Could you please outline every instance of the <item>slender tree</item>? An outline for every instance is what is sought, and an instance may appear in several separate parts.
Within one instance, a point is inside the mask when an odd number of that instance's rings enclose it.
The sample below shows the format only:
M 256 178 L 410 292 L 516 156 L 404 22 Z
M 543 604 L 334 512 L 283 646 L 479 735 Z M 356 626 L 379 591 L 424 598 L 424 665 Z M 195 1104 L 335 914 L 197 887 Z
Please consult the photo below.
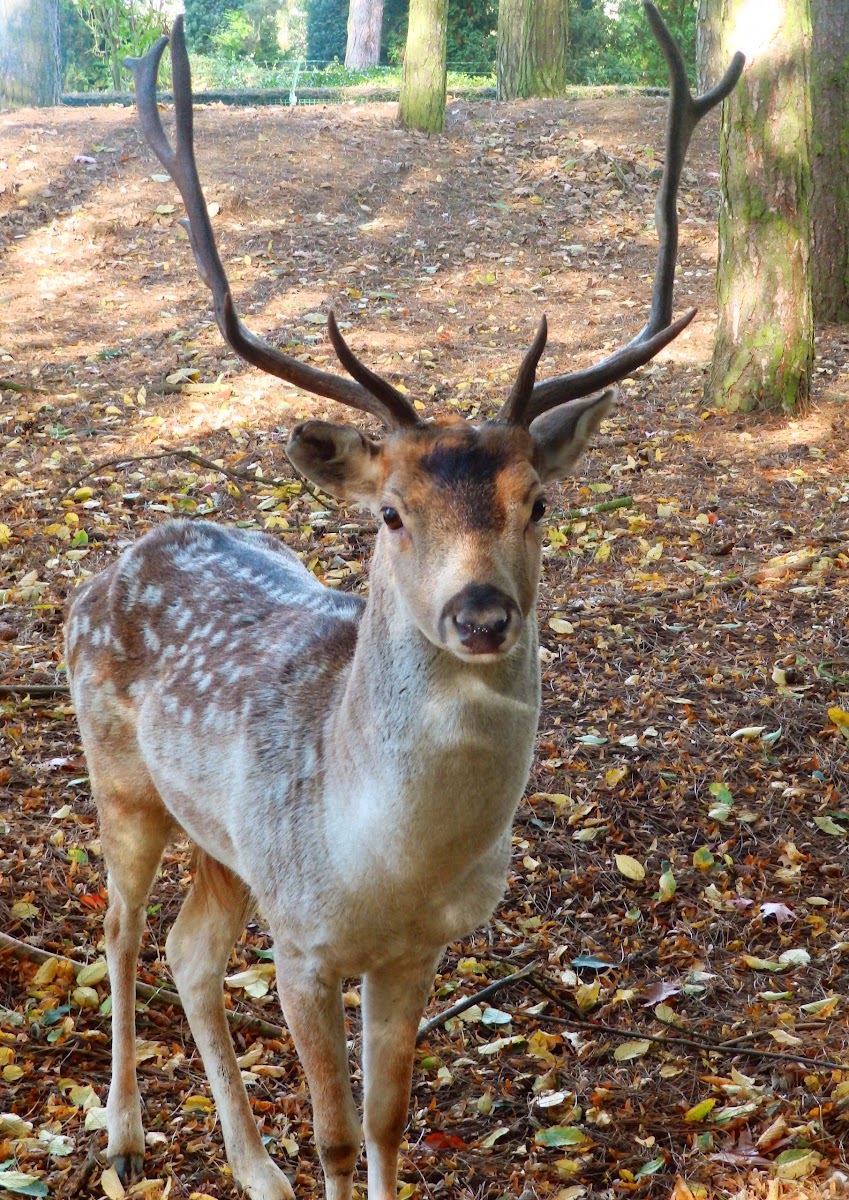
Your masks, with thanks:
M 440 132 L 444 126 L 446 87 L 448 0 L 411 0 L 406 48 L 402 74 L 399 111 L 399 120 L 402 126 L 430 133 Z
M 520 94 L 521 69 L 524 39 L 524 20 L 526 0 L 499 0 L 497 32 L 497 60 L 496 65 L 497 99 L 502 100 L 516 99 Z
M 61 73 L 58 0 L 0 0 L 0 105 L 17 105 L 50 106 L 59 103 L 61 91 Z
M 771 0 L 768 7 L 757 6 L 758 24 L 750 29 L 749 61 L 740 83 L 723 107 L 721 143 L 721 198 L 717 278 L 718 328 L 706 391 L 709 402 L 731 409 L 777 408 L 792 412 L 805 406 L 809 398 L 813 352 L 813 333 L 810 270 L 810 114 L 809 91 L 810 19 L 808 0 Z M 737 38 L 744 27 L 740 17 L 753 11 L 747 0 L 723 0 L 723 41 Z M 739 47 L 727 43 L 726 52 Z
M 383 14 L 383 0 L 350 0 L 347 30 L 347 43 L 345 65 L 348 69 L 357 70 L 375 66 L 379 63 Z
M 849 6 L 845 0 L 811 0 L 813 36 L 811 62 L 811 92 L 813 125 L 812 162 L 813 193 L 811 206 L 813 239 L 812 276 L 815 317 L 819 320 L 849 321 Z
M 699 0 L 696 21 L 696 58 L 698 89 L 703 94 L 720 79 L 724 70 L 724 63 L 722 57 L 722 20 L 723 0 Z

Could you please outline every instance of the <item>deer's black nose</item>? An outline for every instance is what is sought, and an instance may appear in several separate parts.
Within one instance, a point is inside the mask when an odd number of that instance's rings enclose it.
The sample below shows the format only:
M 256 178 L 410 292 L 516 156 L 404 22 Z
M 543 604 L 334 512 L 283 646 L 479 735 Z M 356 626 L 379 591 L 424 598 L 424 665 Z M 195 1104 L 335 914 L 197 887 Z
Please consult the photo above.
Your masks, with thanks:
M 440 631 L 444 637 L 451 631 L 455 634 L 464 650 L 472 654 L 495 654 L 503 645 L 513 624 L 520 619 L 518 606 L 510 597 L 495 587 L 485 584 L 472 584 L 465 587 L 448 601 L 443 610 L 440 620 Z

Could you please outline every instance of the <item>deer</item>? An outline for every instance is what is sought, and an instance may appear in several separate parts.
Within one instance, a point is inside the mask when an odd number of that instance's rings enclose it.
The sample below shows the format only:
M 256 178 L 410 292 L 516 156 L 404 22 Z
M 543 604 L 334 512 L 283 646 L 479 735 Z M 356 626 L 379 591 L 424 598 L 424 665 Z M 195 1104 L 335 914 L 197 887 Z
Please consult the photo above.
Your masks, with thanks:
M 75 590 L 66 625 L 66 659 L 108 874 L 106 953 L 111 987 L 113 1066 L 107 1102 L 108 1159 L 124 1182 L 141 1173 L 145 1144 L 135 1060 L 135 977 L 148 897 L 165 846 L 177 836 L 189 839 L 194 852 L 193 882 L 166 941 L 166 956 L 212 1091 L 231 1173 L 252 1200 L 294 1200 L 292 1185 L 264 1148 L 242 1081 L 226 1019 L 222 982 L 233 945 L 253 911 L 259 908 L 272 935 L 281 1008 L 309 1084 L 316 1147 L 329 1200 L 348 1200 L 364 1134 L 370 1200 L 395 1200 L 400 1146 L 406 1125 L 417 1030 L 443 950 L 489 920 L 506 887 L 514 815 L 529 777 L 542 698 L 536 612 L 547 485 L 568 478 L 615 401 L 614 384 L 653 358 L 691 322 L 695 309 L 671 320 L 678 233 L 676 195 L 687 144 L 698 121 L 733 89 L 744 63 L 738 54 L 720 83 L 702 96 L 691 96 L 680 52 L 652 3 L 644 8 L 670 68 L 670 95 L 664 171 L 657 200 L 658 260 L 648 324 L 634 339 L 592 367 L 537 382 L 536 371 L 548 334 L 544 315 L 505 403 L 492 419 L 425 421 L 405 394 L 354 356 L 330 312 L 328 336 L 347 378 L 300 361 L 248 331 L 237 314 L 204 199 L 195 158 L 191 79 L 181 16 L 170 35 L 176 134 L 172 148 L 156 106 L 156 82 L 167 35 L 132 66 L 143 133 L 182 196 L 191 246 L 224 340 L 250 365 L 381 422 L 385 436 L 373 436 L 354 425 L 313 419 L 296 424 L 286 447 L 292 465 L 323 492 L 370 510 L 379 523 L 366 596 L 324 587 L 277 537 L 195 521 L 168 521 L 147 534 Z M 341 981 L 362 979 L 363 1125 L 351 1093 Z

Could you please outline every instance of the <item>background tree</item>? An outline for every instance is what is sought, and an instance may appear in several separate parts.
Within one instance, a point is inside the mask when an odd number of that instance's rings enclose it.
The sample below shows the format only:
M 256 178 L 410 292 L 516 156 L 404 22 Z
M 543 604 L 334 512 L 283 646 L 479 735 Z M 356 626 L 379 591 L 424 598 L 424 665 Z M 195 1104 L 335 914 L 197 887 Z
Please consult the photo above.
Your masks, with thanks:
M 442 131 L 444 124 L 446 89 L 447 40 L 447 20 L 448 0 L 410 0 L 408 34 L 402 74 L 399 111 L 399 120 L 402 126 L 430 133 Z
M 61 74 L 58 0 L 0 0 L 0 105 L 19 105 L 49 106 L 59 103 L 61 91 Z
M 346 69 L 358 70 L 376 66 L 380 60 L 381 38 L 383 15 L 383 0 L 350 0 L 347 27 L 347 42 L 345 60 Z
M 813 187 L 811 207 L 813 244 L 812 271 L 814 314 L 818 320 L 849 321 L 849 6 L 845 0 L 811 0 L 812 27 L 811 88 L 813 134 L 811 160 Z
M 497 66 L 497 94 L 500 99 L 559 96 L 564 93 L 568 80 L 569 53 L 568 34 L 568 0 L 502 0 L 499 6 Z
M 498 11 L 496 73 L 497 99 L 502 100 L 516 99 L 520 94 L 520 87 L 525 36 L 525 0 L 500 0 Z
M 522 98 L 563 96 L 568 80 L 569 47 L 568 0 L 525 0 L 523 51 L 521 58 L 519 91 Z
M 698 87 L 700 92 L 706 91 L 720 79 L 724 68 L 721 56 L 722 44 L 722 30 L 723 0 L 698 0 L 696 23 L 696 66 Z
M 723 107 L 721 142 L 721 192 L 717 278 L 718 327 L 706 391 L 709 402 L 732 409 L 775 408 L 793 411 L 805 405 L 809 397 L 813 351 L 810 269 L 810 114 L 809 91 L 810 19 L 808 0 L 772 0 L 769 6 L 757 5 L 757 25 L 749 30 L 757 45 L 737 45 L 748 0 L 722 0 L 724 54 L 740 48 L 751 54 L 741 81 Z

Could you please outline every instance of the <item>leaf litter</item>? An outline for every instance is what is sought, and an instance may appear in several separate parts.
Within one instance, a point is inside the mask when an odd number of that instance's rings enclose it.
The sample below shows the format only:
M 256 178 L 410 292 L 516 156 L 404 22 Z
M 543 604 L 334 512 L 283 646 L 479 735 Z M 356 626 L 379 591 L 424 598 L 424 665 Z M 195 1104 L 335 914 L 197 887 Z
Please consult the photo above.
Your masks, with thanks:
M 701 392 L 713 324 L 717 123 L 697 136 L 681 189 L 682 240 L 676 309 L 699 303 L 695 325 L 651 366 L 621 386 L 621 400 L 573 485 L 552 497 L 540 602 L 544 706 L 534 771 L 516 822 L 511 886 L 489 929 L 448 950 L 427 1016 L 532 963 L 535 973 L 427 1033 L 417 1057 L 400 1195 L 581 1197 L 834 1194 L 844 1171 L 849 1099 L 846 1003 L 849 677 L 846 570 L 849 559 L 848 336 L 836 326 L 820 330 L 814 411 L 796 420 L 723 414 L 704 405 Z M 243 368 L 220 342 L 183 236 L 171 185 L 156 176 L 129 112 L 64 110 L 0 117 L 0 413 L 1 681 L 0 920 L 9 937 L 47 952 L 42 963 L 0 946 L 0 1192 L 164 1198 L 174 1186 L 196 1197 L 233 1194 L 209 1089 L 181 1011 L 160 999 L 140 1002 L 138 1054 L 148 1145 L 145 1180 L 124 1190 L 102 1157 L 109 1068 L 109 995 L 102 964 L 106 879 L 86 771 L 63 682 L 60 624 L 69 590 L 166 516 L 219 520 L 278 533 L 328 586 L 364 590 L 373 520 L 306 487 L 285 460 L 286 435 L 298 418 L 337 415 L 331 406 Z M 198 112 L 199 159 L 225 261 L 245 320 L 306 360 L 333 366 L 323 321 L 332 304 L 356 350 L 431 411 L 485 417 L 503 397 L 541 310 L 553 331 L 542 374 L 590 363 L 640 328 L 653 262 L 652 216 L 664 109 L 658 98 L 610 96 L 574 102 L 450 105 L 447 135 L 429 140 L 393 129 L 391 106 Z M 306 1086 L 277 1009 L 267 933 L 257 917 L 234 948 L 225 1002 L 272 1032 L 233 1031 L 262 1135 L 305 1195 L 318 1179 Z M 186 846 L 168 852 L 150 904 L 138 975 L 146 985 L 171 989 L 162 946 L 190 879 Z M 359 990 L 353 980 L 344 995 L 351 1042 L 359 1050 Z M 780 1052 L 846 1065 L 817 1070 Z

